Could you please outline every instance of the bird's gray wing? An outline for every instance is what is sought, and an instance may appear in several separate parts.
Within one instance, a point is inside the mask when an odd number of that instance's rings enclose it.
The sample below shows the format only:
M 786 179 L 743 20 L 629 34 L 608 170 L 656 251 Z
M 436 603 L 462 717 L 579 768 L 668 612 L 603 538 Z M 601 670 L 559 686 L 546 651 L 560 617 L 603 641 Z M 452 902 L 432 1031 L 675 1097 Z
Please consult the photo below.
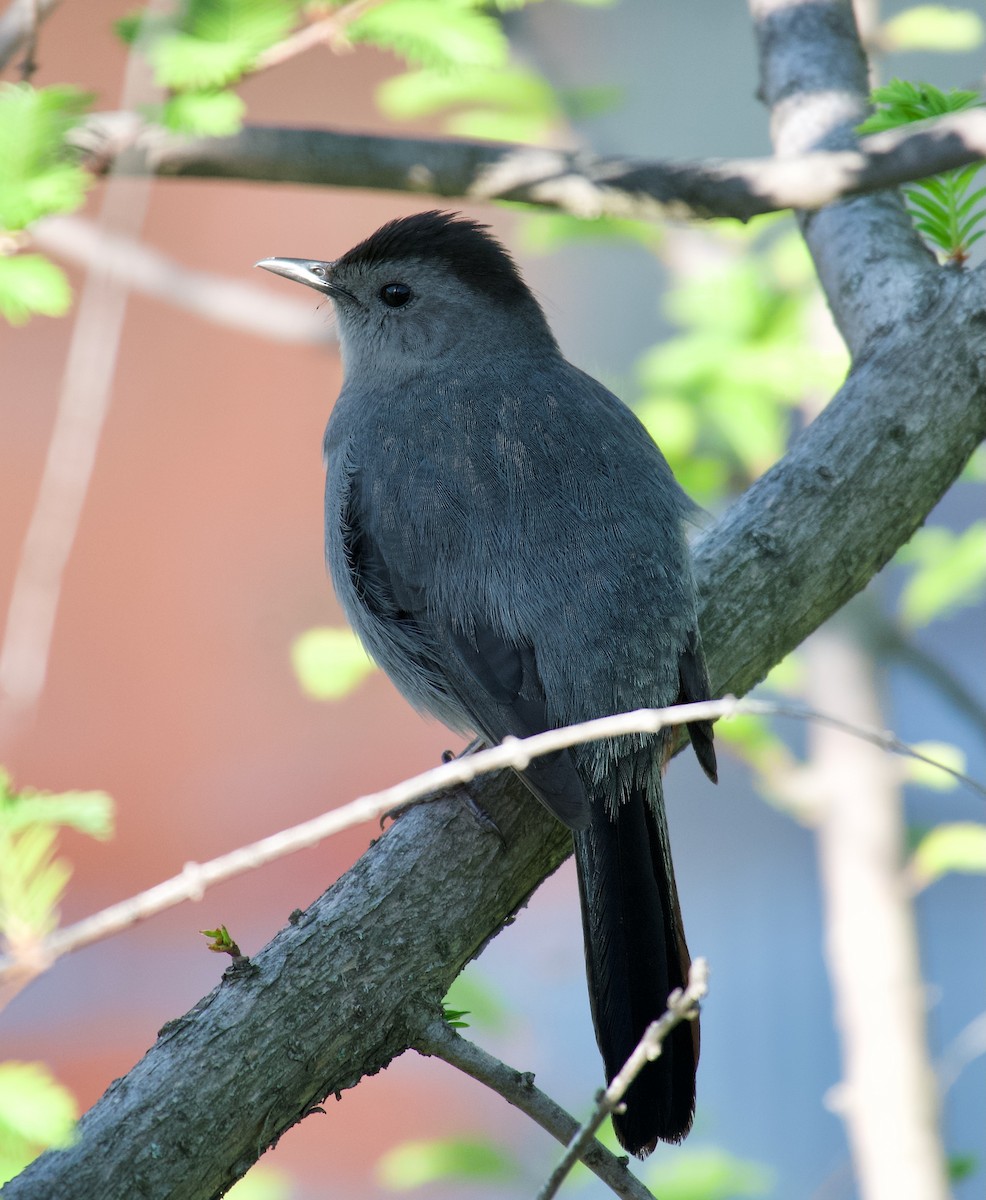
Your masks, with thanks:
M 350 487 L 341 527 L 346 564 L 357 600 L 374 626 L 370 650 L 413 701 L 427 707 L 442 709 L 442 704 L 429 704 L 420 683 L 451 708 L 459 711 L 488 744 L 497 744 L 507 736 L 526 737 L 549 729 L 545 690 L 538 671 L 534 646 L 524 641 L 508 638 L 481 613 L 458 614 L 457 622 L 436 620 L 423 570 L 415 568 L 403 542 L 385 525 L 377 529 L 358 512 L 358 490 Z M 560 820 L 573 829 L 587 825 L 589 806 L 585 788 L 568 749 L 533 759 L 520 775 L 536 796 Z M 360 620 L 361 631 L 367 631 L 367 623 Z

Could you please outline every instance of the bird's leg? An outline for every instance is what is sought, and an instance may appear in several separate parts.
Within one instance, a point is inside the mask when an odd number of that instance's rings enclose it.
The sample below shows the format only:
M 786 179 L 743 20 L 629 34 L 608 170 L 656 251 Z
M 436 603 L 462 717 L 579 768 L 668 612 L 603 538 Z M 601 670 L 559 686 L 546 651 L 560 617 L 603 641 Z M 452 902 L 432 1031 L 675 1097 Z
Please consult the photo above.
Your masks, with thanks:
M 465 781 L 459 785 L 457 796 L 461 798 L 467 810 L 484 830 L 495 833 L 501 842 L 505 841 L 502 834 L 492 817 L 482 807 L 472 791 L 472 781 Z M 411 800 L 386 811 L 380 818 L 381 828 L 386 819 L 395 820 L 411 808 L 423 803 L 427 803 L 446 798 L 447 792 L 442 790 Z M 445 764 L 485 748 L 481 738 L 474 738 L 464 749 L 457 753 L 447 749 L 441 754 L 441 762 Z

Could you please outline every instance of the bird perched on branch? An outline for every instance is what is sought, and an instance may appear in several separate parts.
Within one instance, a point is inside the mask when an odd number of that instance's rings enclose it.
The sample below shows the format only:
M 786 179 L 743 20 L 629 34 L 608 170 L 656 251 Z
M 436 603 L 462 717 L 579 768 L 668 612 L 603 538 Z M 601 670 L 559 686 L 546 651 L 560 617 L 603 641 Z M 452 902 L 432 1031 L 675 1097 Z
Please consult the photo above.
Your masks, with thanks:
M 349 620 L 369 651 L 414 706 L 491 744 L 608 714 L 706 699 L 710 692 L 696 616 L 695 587 L 682 523 L 692 508 L 657 446 L 625 404 L 563 357 L 536 301 L 507 252 L 482 225 L 440 211 L 394 220 L 333 262 L 271 257 L 257 265 L 328 295 L 337 314 L 345 379 L 326 431 L 326 554 L 334 585 Z M 591 1008 L 608 1079 L 620 1069 L 649 1023 L 663 1013 L 669 993 L 686 982 L 689 961 L 669 847 L 661 779 L 670 739 L 662 733 L 588 744 L 533 760 L 520 776 L 536 798 L 573 831 Z M 686 1135 L 693 1119 L 699 1041 L 697 1021 L 678 1026 L 628 1090 L 625 1112 L 613 1122 L 623 1147 L 639 1156 Z M 687 728 L 700 763 L 714 781 L 716 768 L 710 723 L 697 721 Z

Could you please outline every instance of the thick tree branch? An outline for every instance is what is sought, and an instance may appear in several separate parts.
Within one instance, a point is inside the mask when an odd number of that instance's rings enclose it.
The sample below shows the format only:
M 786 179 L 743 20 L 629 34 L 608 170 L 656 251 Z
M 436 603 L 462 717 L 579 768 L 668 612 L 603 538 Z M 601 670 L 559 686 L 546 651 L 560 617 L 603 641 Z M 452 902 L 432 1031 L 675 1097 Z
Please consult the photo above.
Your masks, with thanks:
M 154 127 L 142 128 L 135 114 L 107 113 L 91 117 L 77 138 L 98 166 L 136 175 L 238 179 L 391 190 L 478 201 L 497 199 L 528 202 L 587 216 L 734 217 L 744 221 L 756 215 L 789 208 L 817 209 L 841 197 L 874 192 L 986 157 L 986 110 L 974 110 L 868 137 L 856 146 L 802 153 L 810 146 L 784 148 L 784 157 L 682 163 L 640 162 L 528 146 L 440 139 L 384 137 L 317 129 L 247 126 L 235 137 L 184 139 Z M 863 105 L 850 106 L 854 121 L 864 118 Z
M 813 0 L 809 3 L 792 3 L 788 0 L 750 0 L 760 54 L 761 96 L 771 111 L 771 134 L 778 156 L 853 153 L 857 144 L 854 128 L 867 114 L 868 74 L 850 0 Z M 872 337 L 884 335 L 893 325 L 923 317 L 924 305 L 934 306 L 941 276 L 933 256 L 921 241 L 898 193 L 884 192 L 800 214 L 800 224 L 835 319 L 854 357 L 859 355 Z M 977 124 L 986 116 L 986 109 L 975 113 Z M 908 126 L 893 133 L 907 134 Z M 816 207 L 796 203 L 803 210 Z

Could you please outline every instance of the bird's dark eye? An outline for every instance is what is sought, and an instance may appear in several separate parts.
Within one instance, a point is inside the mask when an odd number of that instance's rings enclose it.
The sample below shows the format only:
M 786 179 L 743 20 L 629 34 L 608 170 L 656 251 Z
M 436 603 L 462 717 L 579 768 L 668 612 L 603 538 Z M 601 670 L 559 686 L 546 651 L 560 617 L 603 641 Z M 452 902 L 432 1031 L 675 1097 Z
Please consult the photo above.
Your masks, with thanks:
M 390 283 L 381 287 L 379 295 L 382 301 L 389 307 L 396 308 L 403 306 L 411 299 L 413 294 L 409 286 L 402 283 Z

